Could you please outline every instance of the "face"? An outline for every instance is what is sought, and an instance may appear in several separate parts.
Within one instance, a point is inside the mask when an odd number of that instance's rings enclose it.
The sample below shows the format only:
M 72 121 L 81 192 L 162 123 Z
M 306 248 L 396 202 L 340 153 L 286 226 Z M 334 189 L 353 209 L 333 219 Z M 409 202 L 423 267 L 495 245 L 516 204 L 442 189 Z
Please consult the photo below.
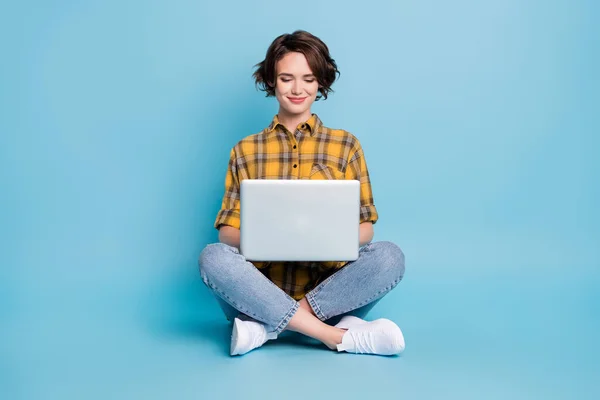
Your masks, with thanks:
M 303 116 L 308 118 L 310 115 L 310 109 L 317 96 L 319 85 L 316 78 L 313 74 L 304 55 L 297 52 L 289 52 L 276 63 L 276 75 L 275 94 L 280 106 L 280 111 L 292 116 Z

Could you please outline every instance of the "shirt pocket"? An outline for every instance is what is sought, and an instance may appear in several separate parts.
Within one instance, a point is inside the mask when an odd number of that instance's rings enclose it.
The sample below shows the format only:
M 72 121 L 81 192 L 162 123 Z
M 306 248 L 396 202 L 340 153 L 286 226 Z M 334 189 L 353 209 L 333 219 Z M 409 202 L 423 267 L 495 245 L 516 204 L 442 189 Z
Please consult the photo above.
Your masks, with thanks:
M 310 172 L 309 177 L 310 180 L 340 180 L 345 179 L 343 173 L 336 168 L 327 165 L 322 163 L 314 163 Z

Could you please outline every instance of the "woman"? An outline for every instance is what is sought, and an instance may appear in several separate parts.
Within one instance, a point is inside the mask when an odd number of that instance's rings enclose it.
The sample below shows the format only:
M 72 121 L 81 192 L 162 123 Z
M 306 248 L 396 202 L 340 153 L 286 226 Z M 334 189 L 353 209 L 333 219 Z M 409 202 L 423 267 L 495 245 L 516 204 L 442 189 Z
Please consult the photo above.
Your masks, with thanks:
M 404 254 L 395 244 L 388 242 L 371 242 L 378 215 L 374 204 L 366 161 L 359 140 L 347 131 L 325 127 L 318 116 L 310 111 L 313 102 L 327 97 L 339 71 L 326 46 L 320 39 L 304 30 L 276 37 L 254 74 L 256 84 L 269 95 L 277 98 L 279 109 L 270 125 L 261 132 L 243 139 L 231 150 L 222 205 L 214 225 L 219 231 L 219 243 L 207 245 L 199 259 L 201 276 L 205 284 L 212 290 L 229 320 L 234 320 L 230 349 L 231 355 L 241 355 L 277 337 L 284 330 L 295 331 L 319 340 L 331 350 L 384 355 L 400 354 L 404 348 L 404 339 L 400 328 L 390 320 L 384 319 L 368 322 L 361 319 L 379 300 L 399 283 L 404 274 Z M 240 239 L 239 192 L 242 179 L 354 179 L 360 181 L 361 202 L 360 215 L 360 257 L 354 262 L 309 262 L 249 262 L 239 252 Z

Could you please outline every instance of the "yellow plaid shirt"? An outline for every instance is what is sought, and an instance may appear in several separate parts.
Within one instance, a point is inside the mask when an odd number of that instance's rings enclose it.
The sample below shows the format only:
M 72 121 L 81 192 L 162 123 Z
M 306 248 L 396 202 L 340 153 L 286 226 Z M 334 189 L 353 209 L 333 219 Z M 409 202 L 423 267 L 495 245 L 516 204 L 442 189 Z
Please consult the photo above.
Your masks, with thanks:
M 378 216 L 374 203 L 371 186 L 365 158 L 362 148 L 357 138 L 348 132 L 340 129 L 331 129 L 324 126 L 315 113 L 307 121 L 299 125 L 293 134 L 279 122 L 277 114 L 269 126 L 260 133 L 246 137 L 236 144 L 231 151 L 225 182 L 225 193 L 214 226 L 218 229 L 222 224 L 240 229 L 240 182 L 245 179 L 347 179 L 360 181 L 360 222 L 377 222 Z M 331 260 L 331 262 L 257 262 L 253 263 L 264 275 L 293 298 L 299 300 L 326 278 L 348 263 Z

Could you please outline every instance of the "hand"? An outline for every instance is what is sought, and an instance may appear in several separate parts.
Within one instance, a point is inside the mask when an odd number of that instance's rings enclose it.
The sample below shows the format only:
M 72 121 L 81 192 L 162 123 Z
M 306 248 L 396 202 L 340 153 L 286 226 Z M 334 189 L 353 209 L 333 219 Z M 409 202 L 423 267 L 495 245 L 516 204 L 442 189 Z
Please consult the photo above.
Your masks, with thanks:
M 220 242 L 239 249 L 240 245 L 240 230 L 236 228 L 226 225 L 222 225 L 219 230 L 219 240 Z
M 359 240 L 359 246 L 363 246 L 367 244 L 372 240 L 374 235 L 373 226 L 372 222 L 365 222 L 360 224 L 359 229 L 360 227 Z

